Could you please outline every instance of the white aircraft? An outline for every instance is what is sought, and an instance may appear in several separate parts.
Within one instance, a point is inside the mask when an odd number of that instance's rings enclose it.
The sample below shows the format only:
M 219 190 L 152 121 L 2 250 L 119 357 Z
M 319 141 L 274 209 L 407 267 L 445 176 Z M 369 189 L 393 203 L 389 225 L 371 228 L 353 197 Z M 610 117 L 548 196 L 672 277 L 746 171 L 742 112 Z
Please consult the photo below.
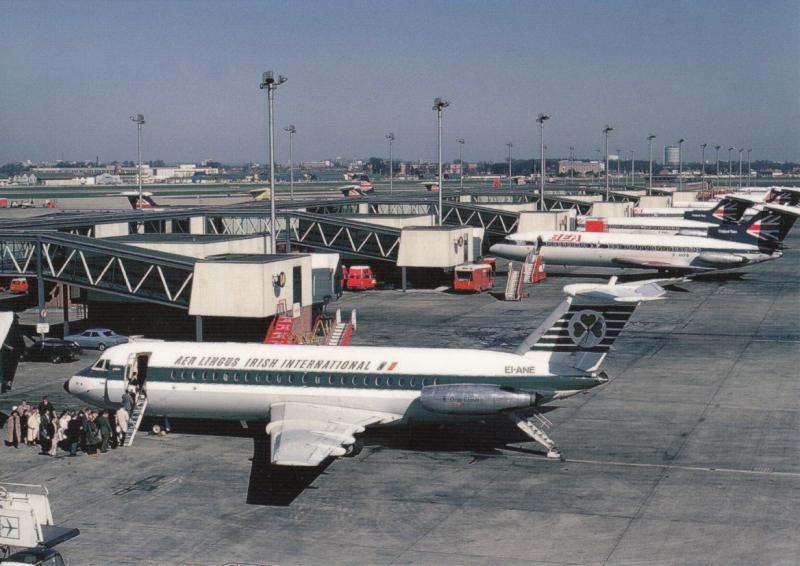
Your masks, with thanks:
M 676 203 L 671 207 L 635 207 L 632 214 L 636 217 L 672 217 L 705 221 L 712 221 L 716 218 L 722 221 L 729 221 L 721 217 L 721 212 L 718 208 L 720 202 L 726 199 L 732 200 L 739 198 L 750 199 L 754 204 L 767 203 L 789 205 L 796 205 L 800 199 L 800 188 L 795 187 L 773 186 L 751 190 L 745 189 L 736 192 L 720 195 L 719 201 Z M 752 208 L 745 211 L 745 215 L 752 214 L 756 212 Z M 717 213 L 712 215 L 712 211 Z
M 547 421 L 538 413 L 543 404 L 604 384 L 608 378 L 598 368 L 639 303 L 662 298 L 666 292 L 655 282 L 617 284 L 614 278 L 607 284 L 577 284 L 565 286 L 567 298 L 513 353 L 479 350 L 431 348 L 350 347 L 144 341 L 124 344 L 107 349 L 93 365 L 70 378 L 63 387 L 70 393 L 88 403 L 112 409 L 119 407 L 124 389 L 134 382 L 148 414 L 242 421 L 270 421 L 266 428 L 271 438 L 271 463 L 288 466 L 317 466 L 327 458 L 355 453 L 360 449 L 354 436 L 371 426 L 417 422 L 475 421 L 490 415 L 508 414 L 523 431 L 546 448 L 550 458 L 561 454 L 541 426 Z
M 708 229 L 708 237 L 673 235 L 654 235 L 604 232 L 545 231 L 514 234 L 489 248 L 491 253 L 508 259 L 524 261 L 533 254 L 539 254 L 547 265 L 656 269 L 665 272 L 689 273 L 733 268 L 780 257 L 782 241 L 800 214 L 800 208 L 767 204 L 761 206 L 762 210 L 749 220 L 739 224 L 721 225 Z

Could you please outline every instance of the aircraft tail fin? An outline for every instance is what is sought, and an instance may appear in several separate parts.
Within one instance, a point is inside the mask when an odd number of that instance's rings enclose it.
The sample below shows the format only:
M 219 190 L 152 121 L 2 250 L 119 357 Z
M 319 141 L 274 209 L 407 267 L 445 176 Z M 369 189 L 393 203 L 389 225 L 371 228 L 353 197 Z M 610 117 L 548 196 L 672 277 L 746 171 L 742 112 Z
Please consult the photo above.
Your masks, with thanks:
M 731 195 L 727 195 L 721 199 L 717 205 L 710 210 L 692 210 L 684 212 L 685 219 L 709 222 L 722 223 L 735 223 L 740 221 L 748 209 L 756 203 L 753 199 Z
M 800 208 L 790 206 L 771 204 L 760 205 L 761 210 L 749 220 L 738 225 L 732 226 L 720 226 L 709 229 L 709 236 L 729 240 L 756 245 L 762 248 L 771 249 L 779 248 L 784 239 L 800 215 Z
M 127 192 L 124 193 L 127 198 L 132 209 L 136 210 L 154 208 L 158 206 L 152 197 L 152 193 L 142 193 L 141 200 L 138 192 Z
M 766 203 L 790 206 L 797 206 L 800 202 L 800 188 L 796 187 L 771 187 L 764 199 Z
M 613 277 L 607 284 L 569 284 L 563 289 L 568 296 L 555 310 L 515 351 L 522 355 L 549 355 L 550 366 L 568 367 L 587 372 L 595 371 L 603 361 L 610 348 L 624 328 L 640 302 L 662 299 L 666 293 L 655 280 L 618 284 Z

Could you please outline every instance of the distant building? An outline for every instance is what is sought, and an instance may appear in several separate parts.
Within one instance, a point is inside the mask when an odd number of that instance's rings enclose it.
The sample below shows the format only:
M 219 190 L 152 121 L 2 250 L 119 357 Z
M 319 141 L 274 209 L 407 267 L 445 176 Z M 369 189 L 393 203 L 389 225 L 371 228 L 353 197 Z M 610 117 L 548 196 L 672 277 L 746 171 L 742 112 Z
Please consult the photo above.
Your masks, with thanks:
M 667 166 L 679 166 L 680 158 L 680 148 L 677 146 L 665 146 L 664 151 L 664 161 Z
M 328 168 L 333 166 L 332 161 L 328 160 L 321 161 L 307 161 L 301 162 L 300 167 L 308 169 L 315 169 Z
M 605 164 L 599 161 L 588 161 L 560 160 L 558 166 L 558 170 L 559 174 L 569 174 L 570 170 L 575 174 L 580 175 L 595 174 L 599 174 L 605 170 Z
M 122 180 L 119 175 L 115 175 L 111 173 L 103 173 L 96 176 L 95 179 L 95 185 L 115 185 L 122 184 Z

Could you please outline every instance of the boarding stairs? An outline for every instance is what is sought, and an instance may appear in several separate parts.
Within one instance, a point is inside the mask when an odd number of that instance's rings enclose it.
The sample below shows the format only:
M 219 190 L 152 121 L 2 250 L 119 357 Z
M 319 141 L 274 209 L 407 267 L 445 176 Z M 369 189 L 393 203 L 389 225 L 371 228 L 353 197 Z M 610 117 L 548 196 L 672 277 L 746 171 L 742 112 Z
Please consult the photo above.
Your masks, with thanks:
M 352 333 L 356 328 L 357 324 L 356 313 L 355 309 L 351 311 L 350 321 L 343 321 L 341 315 L 341 310 L 337 308 L 335 320 L 327 339 L 326 345 L 333 346 L 344 346 L 349 345 Z
M 508 267 L 508 275 L 504 298 L 508 301 L 518 301 L 522 299 L 524 295 L 523 290 L 524 276 L 524 263 L 522 269 L 518 271 L 515 270 L 514 262 L 509 262 Z
M 294 324 L 294 318 L 290 315 L 285 315 L 281 314 L 276 316 L 270 325 L 264 341 L 265 344 L 288 344 L 292 336 L 292 331 Z
M 545 430 L 552 427 L 552 422 L 539 412 L 535 412 L 529 415 L 524 416 L 514 413 L 510 415 L 512 419 L 519 428 L 534 440 L 546 448 L 548 458 L 558 459 L 562 456 L 555 443 L 548 435 Z
M 143 419 L 148 402 L 147 398 L 143 390 L 137 394 L 135 405 L 129 417 L 128 425 L 125 438 L 124 447 L 130 447 L 139 428 Z

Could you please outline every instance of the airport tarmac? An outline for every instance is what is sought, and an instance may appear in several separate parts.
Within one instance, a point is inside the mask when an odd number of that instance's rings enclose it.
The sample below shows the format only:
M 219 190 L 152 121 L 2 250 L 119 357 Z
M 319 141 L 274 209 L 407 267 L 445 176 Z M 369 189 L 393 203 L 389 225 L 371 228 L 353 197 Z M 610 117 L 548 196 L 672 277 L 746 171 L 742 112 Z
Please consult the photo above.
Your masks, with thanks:
M 550 432 L 567 460 L 550 461 L 505 419 L 469 426 L 368 432 L 361 455 L 333 461 L 318 475 L 267 468 L 264 437 L 205 435 L 185 422 L 166 437 L 139 435 L 132 447 L 93 457 L 40 457 L 34 449 L 0 447 L 0 481 L 44 484 L 49 489 L 56 523 L 81 529 L 81 536 L 58 547 L 72 564 L 722 564 L 795 564 L 800 552 L 800 241 L 796 229 L 783 258 L 749 268 L 741 278 L 723 274 L 682 285 L 664 301 L 643 304 L 603 365 L 612 381 L 583 395 L 557 402 L 547 416 L 555 424 Z M 353 344 L 513 349 L 561 301 L 563 284 L 593 280 L 584 269 L 527 287 L 531 297 L 512 304 L 487 295 L 461 296 L 432 290 L 349 292 L 335 305 L 344 310 L 357 307 L 359 324 Z M 87 351 L 80 362 L 67 365 L 22 363 L 14 390 L 0 398 L 0 411 L 25 398 L 32 404 L 48 393 L 57 409 L 78 404 L 61 389 L 70 372 L 94 361 Z

